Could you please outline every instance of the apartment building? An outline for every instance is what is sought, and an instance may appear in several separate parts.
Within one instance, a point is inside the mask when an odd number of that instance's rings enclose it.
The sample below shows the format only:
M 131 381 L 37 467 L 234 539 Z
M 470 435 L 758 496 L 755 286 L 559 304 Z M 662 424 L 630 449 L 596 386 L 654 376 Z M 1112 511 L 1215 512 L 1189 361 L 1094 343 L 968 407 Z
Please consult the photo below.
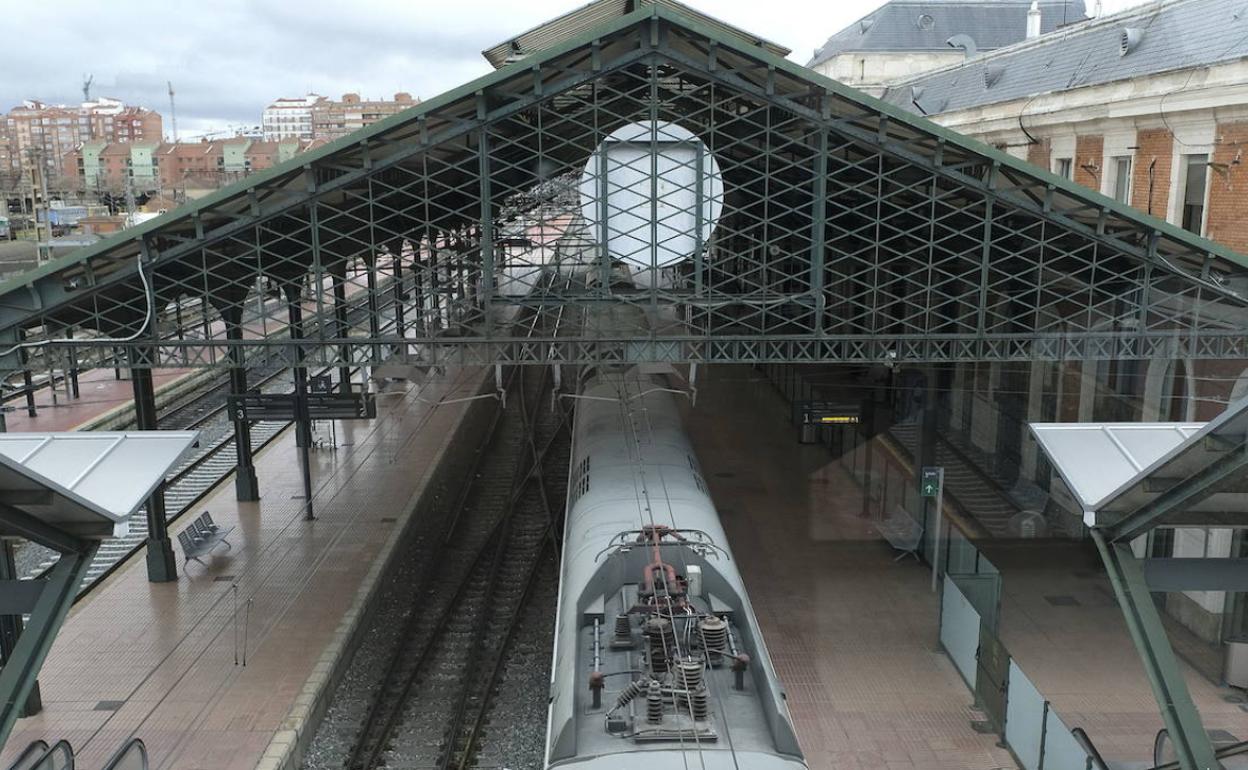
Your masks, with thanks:
M 345 93 L 340 101 L 324 100 L 313 106 L 312 111 L 313 138 L 331 140 L 351 133 L 418 104 L 418 100 L 414 99 L 410 93 L 400 92 L 395 94 L 393 100 L 363 100 L 358 93 Z
M 325 100 L 324 96 L 312 94 L 300 97 L 288 97 L 278 98 L 267 106 L 262 112 L 261 127 L 263 138 L 267 141 L 279 141 L 287 139 L 296 139 L 309 140 L 313 138 L 312 115 L 312 107 Z
M 0 136 L 0 171 L 19 172 L 41 159 L 51 175 L 56 174 L 60 158 L 84 142 L 101 141 L 108 143 L 157 142 L 162 141 L 163 119 L 159 113 L 145 108 L 123 104 L 120 100 L 103 98 L 75 106 L 51 105 L 35 100 L 28 100 L 8 112 L 2 119 L 4 126 Z
M 172 143 L 162 142 L 108 143 L 101 141 L 88 141 L 62 157 L 61 172 L 65 178 L 74 180 L 74 190 L 121 193 L 128 192 L 149 194 L 193 190 L 213 190 L 289 159 L 319 143 L 292 139 L 270 142 L 237 137 L 228 140 Z

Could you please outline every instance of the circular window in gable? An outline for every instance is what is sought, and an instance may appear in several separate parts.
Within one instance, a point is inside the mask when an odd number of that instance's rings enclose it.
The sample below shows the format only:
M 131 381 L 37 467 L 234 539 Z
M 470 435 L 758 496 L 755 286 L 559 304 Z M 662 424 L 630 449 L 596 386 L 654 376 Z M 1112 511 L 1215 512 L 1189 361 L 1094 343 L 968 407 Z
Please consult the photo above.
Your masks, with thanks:
M 934 18 L 929 14 L 924 13 L 918 16 L 916 22 L 917 27 L 922 30 L 927 31 L 934 29 L 935 23 Z

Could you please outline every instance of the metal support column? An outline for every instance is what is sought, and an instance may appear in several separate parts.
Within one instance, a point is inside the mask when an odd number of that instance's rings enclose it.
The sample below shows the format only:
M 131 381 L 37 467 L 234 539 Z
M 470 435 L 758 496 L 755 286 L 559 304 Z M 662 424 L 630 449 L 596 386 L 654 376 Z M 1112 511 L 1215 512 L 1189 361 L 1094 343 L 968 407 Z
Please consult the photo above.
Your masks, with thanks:
M 28 366 L 29 360 L 29 355 L 26 348 L 18 346 L 18 360 L 23 369 L 23 388 L 28 416 L 32 418 L 37 417 L 34 388 L 32 374 Z M 18 328 L 17 333 L 17 339 L 20 344 L 26 340 L 26 334 L 24 329 Z M 50 387 L 54 387 L 53 383 Z
M 14 652 L 23 630 L 23 621 L 21 615 L 0 615 L 0 669 L 14 661 Z M 0 538 L 0 581 L 20 579 L 16 569 L 13 541 L 7 538 Z M 42 707 L 40 689 L 37 679 L 33 684 L 18 716 L 27 717 L 40 713 Z
M 150 582 L 168 582 L 177 580 L 176 560 L 168 533 L 164 495 L 164 484 L 162 480 L 145 503 L 148 534 L 146 543 L 148 576 Z M 158 430 L 155 397 L 151 369 L 139 365 L 144 356 L 155 361 L 156 354 L 153 348 L 136 348 L 131 359 L 131 377 L 134 395 L 136 418 L 136 429 L 141 430 Z
M 331 273 L 333 285 L 335 328 L 335 336 L 344 340 L 348 334 L 348 313 L 345 290 L 346 282 L 346 266 L 344 263 L 341 275 Z M 346 362 L 350 360 L 351 354 L 351 346 L 345 344 L 340 347 L 340 357 L 344 363 L 339 368 L 339 391 L 344 394 L 351 392 L 351 367 Z M 301 319 L 301 308 L 299 312 Z
M 375 340 L 381 337 L 380 307 L 378 293 L 377 275 L 378 265 L 375 258 L 365 262 L 368 297 L 367 302 L 369 317 L 369 327 L 370 337 Z M 381 360 L 381 345 L 373 344 L 371 352 L 372 361 L 378 364 Z M 347 393 L 346 388 L 342 392 Z
M 937 578 L 944 565 L 941 562 L 942 513 L 940 509 L 941 498 L 923 495 L 923 469 L 937 467 L 937 441 L 939 425 L 939 414 L 937 406 L 936 373 L 930 366 L 925 372 L 923 394 L 920 410 L 921 428 L 920 432 L 918 458 L 919 473 L 915 474 L 923 509 L 923 522 L 925 527 L 932 527 L 932 587 L 935 591 Z
M 66 615 L 71 606 L 98 544 L 84 544 L 83 550 L 64 553 L 51 570 L 25 631 L 16 644 L 9 662 L 0 671 L 0 746 L 5 743 L 35 684 L 38 672 Z
M 1214 749 L 1194 704 L 1147 585 L 1141 564 L 1127 543 L 1109 541 L 1101 528 L 1093 527 L 1090 532 L 1105 565 L 1132 639 L 1143 663 L 1181 767 L 1185 770 L 1218 770 L 1221 766 L 1216 759 Z
M 296 442 L 298 448 L 303 486 L 305 520 L 314 520 L 310 463 L 311 423 L 308 411 L 307 392 L 307 370 L 303 363 L 305 355 L 302 346 L 296 350 L 296 365 L 293 369 L 294 382 Z M 289 335 L 292 340 L 301 340 L 303 336 L 303 326 L 300 285 L 296 283 L 287 283 L 285 288 L 289 317 Z M 343 381 L 344 388 L 348 387 L 348 381 Z
M 864 480 L 862 486 L 862 504 L 860 516 L 865 519 L 871 517 L 871 493 L 873 465 L 872 458 L 873 451 L 872 443 L 876 430 L 876 395 L 872 389 L 863 400 L 861 422 L 859 427 L 862 440 L 864 455 Z
M 405 291 L 401 260 L 401 246 L 399 246 L 393 258 L 392 268 L 393 274 L 394 308 L 395 320 L 395 336 L 400 339 L 405 338 L 406 331 L 405 320 L 405 304 L 407 300 L 407 295 Z M 402 355 L 406 353 L 406 345 L 394 345 L 393 355 Z
M 250 421 L 240 418 L 236 415 L 233 420 L 236 456 L 236 470 L 235 475 L 236 501 L 258 501 L 260 496 L 251 443 Z M 232 364 L 229 371 L 231 396 L 242 396 L 248 390 L 248 378 L 243 349 L 239 346 L 231 346 L 229 353 Z M 226 327 L 227 340 L 240 342 L 243 338 L 242 318 L 243 308 L 242 303 L 222 308 L 221 315 Z
M 80 398 L 80 392 L 77 350 L 76 346 L 70 345 L 67 349 L 67 354 L 69 361 L 69 368 L 67 373 L 70 383 L 70 391 L 72 398 L 76 399 Z M 73 331 L 72 327 L 66 326 L 64 333 L 66 339 L 73 339 Z

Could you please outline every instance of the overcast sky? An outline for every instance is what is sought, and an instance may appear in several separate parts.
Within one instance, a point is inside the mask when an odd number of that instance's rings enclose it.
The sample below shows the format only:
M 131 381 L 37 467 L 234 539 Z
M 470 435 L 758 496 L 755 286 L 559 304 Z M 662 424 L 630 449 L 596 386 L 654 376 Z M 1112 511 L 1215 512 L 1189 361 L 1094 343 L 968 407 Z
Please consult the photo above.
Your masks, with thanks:
M 584 0 L 465 0 L 433 3 L 426 0 L 213 0 L 209 2 L 114 0 L 105 3 L 68 0 L 64 3 L 6 2 L 4 44 L 0 48 L 0 112 L 30 97 L 52 103 L 80 103 L 83 74 L 94 74 L 93 96 L 111 96 L 158 110 L 165 116 L 165 131 L 171 131 L 166 81 L 172 81 L 176 94 L 179 131 L 183 139 L 205 132 L 259 124 L 261 109 L 274 98 L 314 92 L 335 98 L 353 90 L 366 97 L 387 98 L 401 90 L 426 99 L 490 71 L 480 50 L 582 4 Z M 692 0 L 689 4 L 794 50 L 792 58 L 804 64 L 829 35 L 881 5 L 883 0 Z M 1106 13 L 1137 4 L 1141 0 L 1104 0 Z

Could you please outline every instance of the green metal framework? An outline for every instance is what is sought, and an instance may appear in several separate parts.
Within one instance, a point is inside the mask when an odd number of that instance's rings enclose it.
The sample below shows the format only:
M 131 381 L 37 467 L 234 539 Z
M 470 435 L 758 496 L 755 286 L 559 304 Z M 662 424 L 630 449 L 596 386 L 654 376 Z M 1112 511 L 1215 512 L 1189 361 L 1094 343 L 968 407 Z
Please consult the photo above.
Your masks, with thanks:
M 1142 561 L 1134 555 L 1129 543 L 1114 541 L 1099 528 L 1091 528 L 1091 535 L 1099 551 L 1132 640 L 1140 657 L 1168 733 L 1171 736 L 1182 770 L 1216 770 L 1222 766 L 1217 761 L 1211 740 L 1203 725 L 1145 579 Z
M 328 146 L 0 287 L 0 369 L 78 368 L 70 356 L 105 347 L 125 353 L 133 366 L 339 365 L 405 360 L 433 363 L 584 363 L 626 360 L 719 362 L 1068 360 L 1159 357 L 1248 358 L 1248 262 L 1237 254 L 820 76 L 741 38 L 659 6 L 643 8 Z M 582 216 L 582 205 L 611 209 L 610 195 L 588 201 L 576 182 L 604 138 L 624 125 L 678 124 L 699 138 L 723 175 L 722 213 L 711 235 L 651 288 L 613 283 L 602 237 Z M 524 306 L 554 315 L 566 308 L 609 308 L 585 317 L 614 320 L 630 312 L 649 321 L 624 329 L 604 322 L 532 340 L 511 335 Z M 288 335 L 283 291 L 326 320 L 297 342 Z M 368 319 L 350 324 L 341 308 L 345 301 L 368 303 Z M 224 322 L 245 307 L 254 317 L 228 339 Z M 653 164 L 661 136 L 651 129 L 647 145 L 636 164 Z M 548 279 L 578 271 L 592 280 Z

